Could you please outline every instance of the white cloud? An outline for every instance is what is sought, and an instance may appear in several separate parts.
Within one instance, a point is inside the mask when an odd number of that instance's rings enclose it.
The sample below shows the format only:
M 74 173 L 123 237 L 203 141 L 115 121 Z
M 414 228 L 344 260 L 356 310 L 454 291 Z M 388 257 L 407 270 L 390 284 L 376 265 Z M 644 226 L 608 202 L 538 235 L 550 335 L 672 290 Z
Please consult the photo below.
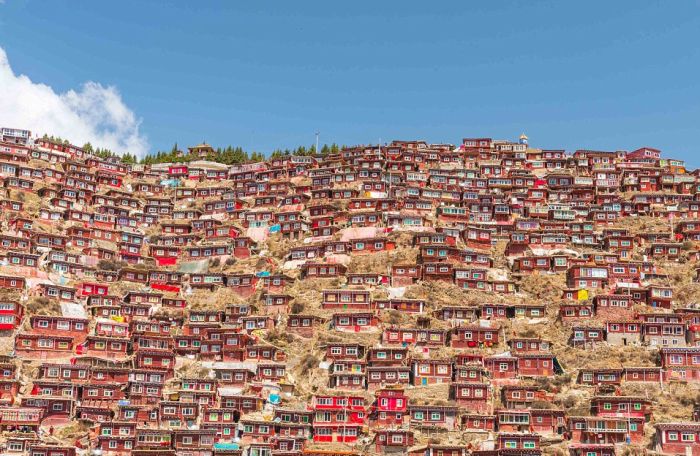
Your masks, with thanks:
M 29 129 L 32 133 L 59 136 L 79 146 L 89 141 L 96 147 L 108 148 L 117 153 L 128 152 L 142 157 L 148 150 L 148 143 L 144 135 L 139 132 L 140 121 L 129 107 L 125 105 L 117 89 L 111 85 L 107 87 L 95 82 L 86 82 L 77 90 L 69 90 L 63 93 L 56 93 L 51 86 L 34 82 L 27 76 L 14 74 L 4 49 L 0 46 L 0 126 Z

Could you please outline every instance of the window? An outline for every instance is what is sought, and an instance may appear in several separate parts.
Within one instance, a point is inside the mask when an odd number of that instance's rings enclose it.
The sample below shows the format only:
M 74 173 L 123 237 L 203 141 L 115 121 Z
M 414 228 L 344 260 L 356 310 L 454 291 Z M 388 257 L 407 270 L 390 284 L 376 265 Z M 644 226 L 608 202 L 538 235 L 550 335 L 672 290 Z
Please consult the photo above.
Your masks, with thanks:
M 39 339 L 38 342 L 38 346 L 42 348 L 49 348 L 53 347 L 53 340 L 47 339 Z
M 683 432 L 681 435 L 681 441 L 686 442 L 694 442 L 695 440 L 695 434 L 693 433 Z

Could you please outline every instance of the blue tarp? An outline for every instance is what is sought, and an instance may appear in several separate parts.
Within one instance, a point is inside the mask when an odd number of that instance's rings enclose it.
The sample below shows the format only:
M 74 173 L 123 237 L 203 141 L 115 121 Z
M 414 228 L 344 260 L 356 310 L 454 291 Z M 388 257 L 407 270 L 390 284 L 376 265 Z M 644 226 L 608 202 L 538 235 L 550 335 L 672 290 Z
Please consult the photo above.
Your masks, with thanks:
M 239 445 L 236 443 L 226 443 L 218 442 L 214 444 L 214 449 L 229 450 L 234 450 L 239 449 Z
M 281 226 L 278 224 L 277 224 L 269 227 L 269 232 L 271 233 L 275 233 L 280 231 L 281 230 Z
M 171 187 L 177 187 L 181 184 L 180 183 L 179 179 L 165 179 L 160 182 L 161 185 Z
M 268 277 L 270 276 L 270 272 L 268 271 L 259 271 L 261 272 L 256 272 L 256 274 L 255 275 L 260 278 L 261 277 Z

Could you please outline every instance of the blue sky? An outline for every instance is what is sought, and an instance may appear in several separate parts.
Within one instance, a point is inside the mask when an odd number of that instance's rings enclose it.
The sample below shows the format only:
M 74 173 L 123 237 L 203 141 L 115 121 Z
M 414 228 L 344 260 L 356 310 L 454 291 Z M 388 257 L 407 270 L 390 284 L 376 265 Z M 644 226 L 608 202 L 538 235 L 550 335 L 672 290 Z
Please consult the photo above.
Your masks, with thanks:
M 0 42 L 16 75 L 23 74 L 61 94 L 91 80 L 117 89 L 125 106 L 141 121 L 138 134 L 146 138 L 150 150 L 169 149 L 176 140 L 182 146 L 205 140 L 214 145 L 232 144 L 267 153 L 273 149 L 313 143 L 315 130 L 321 131 L 321 142 L 352 144 L 412 138 L 458 143 L 462 137 L 477 136 L 514 139 L 524 131 L 536 147 L 554 148 L 632 149 L 644 145 L 661 148 L 665 155 L 687 159 L 691 165 L 700 166 L 700 155 L 695 150 L 700 134 L 700 3 L 696 1 L 653 2 L 611 1 L 594 2 L 523 1 L 453 2 L 296 2 L 284 1 L 246 2 L 183 2 L 141 1 L 97 2 L 7 0 L 0 7 Z

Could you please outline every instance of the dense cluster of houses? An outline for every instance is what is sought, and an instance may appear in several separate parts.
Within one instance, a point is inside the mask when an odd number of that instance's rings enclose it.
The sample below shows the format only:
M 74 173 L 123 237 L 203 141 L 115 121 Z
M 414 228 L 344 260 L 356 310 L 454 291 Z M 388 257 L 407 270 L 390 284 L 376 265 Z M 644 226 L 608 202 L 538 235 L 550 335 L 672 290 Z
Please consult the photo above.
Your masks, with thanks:
M 214 153 L 206 143 L 189 149 L 187 161 L 146 166 L 99 158 L 72 144 L 34 137 L 26 130 L 0 128 L 0 344 L 0 449 L 3 455 L 64 456 L 87 454 L 154 456 L 248 456 L 406 454 L 413 456 L 496 456 L 554 454 L 597 456 L 650 452 L 700 455 L 700 310 L 688 295 L 697 282 L 693 265 L 700 261 L 700 179 L 679 160 L 663 158 L 659 150 L 646 147 L 632 151 L 546 150 L 530 147 L 524 134 L 517 142 L 468 137 L 458 146 L 399 140 L 386 145 L 347 147 L 335 155 L 283 156 L 230 166 L 198 159 Z M 673 399 L 680 389 L 697 395 L 678 409 L 687 415 L 669 421 L 658 407 L 661 396 Z M 605 365 L 585 361 L 610 349 L 648 354 L 644 359 L 612 359 Z M 563 394 L 572 391 L 582 397 L 584 406 L 567 404 Z M 689 279 L 681 284 L 669 272 L 683 269 Z

